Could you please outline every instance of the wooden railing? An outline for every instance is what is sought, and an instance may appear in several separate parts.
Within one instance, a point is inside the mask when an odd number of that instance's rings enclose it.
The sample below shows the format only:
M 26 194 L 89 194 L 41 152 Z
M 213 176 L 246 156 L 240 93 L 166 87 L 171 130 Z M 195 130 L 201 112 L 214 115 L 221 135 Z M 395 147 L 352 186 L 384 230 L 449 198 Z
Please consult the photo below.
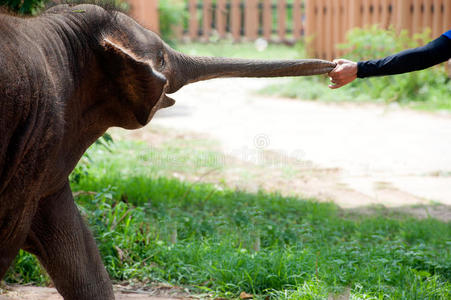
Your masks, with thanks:
M 290 42 L 305 38 L 310 56 L 327 59 L 331 59 L 342 54 L 336 45 L 345 42 L 346 33 L 349 29 L 377 24 L 384 29 L 392 26 L 399 30 L 405 29 L 412 33 L 422 32 L 426 27 L 431 29 L 433 38 L 446 31 L 451 29 L 451 0 L 291 0 L 188 0 L 186 9 L 189 16 L 186 29 L 182 27 L 182 22 L 177 25 L 179 37 L 208 42 L 213 35 L 219 38 L 230 38 L 237 42 L 245 40 L 251 41 L 261 37 L 271 41 L 277 41 Z M 132 14 L 142 23 L 155 31 L 157 16 L 157 0 L 129 0 L 132 5 Z

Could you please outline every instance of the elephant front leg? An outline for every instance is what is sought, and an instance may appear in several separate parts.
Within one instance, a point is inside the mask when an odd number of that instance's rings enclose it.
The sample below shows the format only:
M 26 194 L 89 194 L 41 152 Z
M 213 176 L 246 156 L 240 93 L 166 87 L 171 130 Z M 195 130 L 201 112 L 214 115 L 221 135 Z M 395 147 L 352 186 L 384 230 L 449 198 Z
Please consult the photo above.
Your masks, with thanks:
M 46 269 L 58 290 L 66 300 L 107 300 L 114 299 L 114 295 L 111 282 L 102 262 L 94 240 L 90 232 L 85 225 L 74 202 L 68 182 L 65 187 L 56 195 L 41 200 L 24 249 L 36 255 Z
M 17 254 L 19 249 L 18 248 L 20 247 L 18 247 L 12 251 L 9 249 L 0 249 L 0 281 L 6 273 L 12 262 Z

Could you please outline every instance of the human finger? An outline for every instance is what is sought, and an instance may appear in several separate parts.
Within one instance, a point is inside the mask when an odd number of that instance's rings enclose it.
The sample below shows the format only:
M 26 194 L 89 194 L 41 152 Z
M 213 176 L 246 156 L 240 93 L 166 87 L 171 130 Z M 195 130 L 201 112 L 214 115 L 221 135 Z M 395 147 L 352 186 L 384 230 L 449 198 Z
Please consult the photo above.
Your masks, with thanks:
M 338 83 L 329 85 L 327 86 L 331 89 L 336 89 L 341 87 L 347 84 L 348 83 Z

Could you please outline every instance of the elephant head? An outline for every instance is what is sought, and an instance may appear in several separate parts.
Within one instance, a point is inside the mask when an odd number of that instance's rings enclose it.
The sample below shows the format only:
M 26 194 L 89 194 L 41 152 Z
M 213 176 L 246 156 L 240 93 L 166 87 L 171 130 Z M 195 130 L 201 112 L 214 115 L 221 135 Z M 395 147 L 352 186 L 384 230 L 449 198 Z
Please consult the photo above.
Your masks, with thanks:
M 111 80 L 115 82 L 115 88 L 120 88 L 119 94 L 123 95 L 122 101 L 127 101 L 134 112 L 135 122 L 126 126 L 133 128 L 143 126 L 148 123 L 158 109 L 173 105 L 175 101 L 166 95 L 175 92 L 187 84 L 208 79 L 224 77 L 269 77 L 314 75 L 327 73 L 333 69 L 335 64 L 331 62 L 317 59 L 293 60 L 260 60 L 238 59 L 189 56 L 174 50 L 169 46 L 156 34 L 141 26 L 125 14 L 113 11 L 113 24 L 103 31 L 99 43 L 101 47 L 99 56 L 107 57 L 103 65 Z M 83 6 L 76 10 L 91 9 Z

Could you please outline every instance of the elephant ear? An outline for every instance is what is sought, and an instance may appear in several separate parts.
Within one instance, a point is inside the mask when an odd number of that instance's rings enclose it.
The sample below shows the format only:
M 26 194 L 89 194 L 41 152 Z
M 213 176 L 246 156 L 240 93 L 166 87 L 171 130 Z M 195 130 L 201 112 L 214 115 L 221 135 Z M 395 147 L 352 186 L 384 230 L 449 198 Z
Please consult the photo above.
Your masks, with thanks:
M 102 42 L 105 60 L 103 66 L 106 70 L 116 89 L 122 105 L 131 110 L 139 124 L 143 126 L 149 122 L 157 110 L 161 108 L 173 105 L 173 100 L 164 95 L 164 91 L 167 81 L 166 77 L 162 74 L 152 69 L 151 63 L 138 58 L 133 52 L 119 44 L 118 42 L 105 38 Z

